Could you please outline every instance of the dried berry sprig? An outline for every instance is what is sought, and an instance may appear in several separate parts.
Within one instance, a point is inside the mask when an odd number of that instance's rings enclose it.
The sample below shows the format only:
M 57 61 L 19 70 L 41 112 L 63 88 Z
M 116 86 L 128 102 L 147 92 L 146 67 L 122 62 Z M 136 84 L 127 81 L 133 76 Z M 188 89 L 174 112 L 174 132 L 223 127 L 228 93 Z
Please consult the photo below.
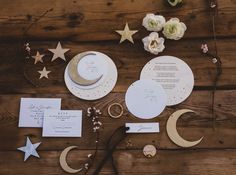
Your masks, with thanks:
M 50 12 L 53 11 L 53 8 L 51 8 L 47 10 L 41 15 L 36 19 L 29 24 L 23 31 L 21 40 L 20 44 L 20 48 L 19 52 L 20 51 L 19 55 L 21 55 L 25 57 L 25 61 L 24 65 L 23 74 L 26 80 L 35 87 L 39 87 L 39 85 L 35 83 L 35 82 L 31 80 L 27 74 L 27 70 L 25 69 L 27 69 L 28 59 L 31 58 L 31 52 L 30 43 L 25 41 L 29 40 L 28 39 L 28 34 L 29 30 L 43 18 Z M 23 48 L 22 50 L 22 46 L 23 44 Z M 23 51 L 23 55 L 22 53 Z
M 94 154 L 88 154 L 88 156 L 89 160 L 86 162 L 84 166 L 85 170 L 85 174 L 87 174 L 88 170 L 93 164 L 95 158 L 97 154 L 99 143 L 100 139 L 99 141 L 100 135 L 99 130 L 101 129 L 102 123 L 99 119 L 99 118 L 102 114 L 100 110 L 95 108 L 96 107 L 89 107 L 87 110 L 87 115 L 90 119 L 91 117 L 93 128 L 93 132 L 96 133 L 95 147 L 95 151 Z
M 215 129 L 216 120 L 215 107 L 215 92 L 217 89 L 218 82 L 220 77 L 222 73 L 222 64 L 220 56 L 218 54 L 217 41 L 215 25 L 216 21 L 216 18 L 218 14 L 218 4 L 217 0 L 209 0 L 210 14 L 211 12 L 212 20 L 212 28 L 214 44 L 214 54 L 210 52 L 209 51 L 207 44 L 202 44 L 201 49 L 203 54 L 211 58 L 213 63 L 216 65 L 216 75 L 214 81 L 212 93 L 212 108 L 211 106 L 212 113 L 213 125 L 213 129 Z

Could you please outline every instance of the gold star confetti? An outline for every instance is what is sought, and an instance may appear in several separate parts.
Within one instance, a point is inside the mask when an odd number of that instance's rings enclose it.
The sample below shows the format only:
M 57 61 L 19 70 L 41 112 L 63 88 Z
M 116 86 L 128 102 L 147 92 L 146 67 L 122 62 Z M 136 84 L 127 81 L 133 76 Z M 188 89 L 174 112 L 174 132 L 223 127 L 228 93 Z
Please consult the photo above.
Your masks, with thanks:
M 40 79 L 44 77 L 48 79 L 48 74 L 52 71 L 47 71 L 45 66 L 42 71 L 38 71 L 40 74 L 39 80 Z
M 56 49 L 47 49 L 50 51 L 54 54 L 52 60 L 50 61 L 53 61 L 58 58 L 60 58 L 64 60 L 65 61 L 66 61 L 65 56 L 64 54 L 71 49 L 63 49 L 60 42 L 58 42 Z
M 116 30 L 117 33 L 121 35 L 120 43 L 121 43 L 126 40 L 128 40 L 132 43 L 134 43 L 132 36 L 133 35 L 139 31 L 137 30 L 130 30 L 127 22 L 124 29 L 125 30 Z
M 35 59 L 34 65 L 35 64 L 39 62 L 42 62 L 43 63 L 42 57 L 43 59 L 44 55 L 42 55 L 37 51 L 36 55 L 35 56 L 31 56 Z

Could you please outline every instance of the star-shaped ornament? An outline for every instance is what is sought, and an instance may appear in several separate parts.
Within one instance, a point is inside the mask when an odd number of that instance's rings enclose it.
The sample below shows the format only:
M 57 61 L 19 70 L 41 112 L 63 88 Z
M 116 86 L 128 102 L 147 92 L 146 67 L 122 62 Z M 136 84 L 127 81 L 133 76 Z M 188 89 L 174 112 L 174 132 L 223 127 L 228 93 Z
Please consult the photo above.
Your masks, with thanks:
M 52 60 L 50 61 L 53 61 L 57 59 L 58 58 L 60 58 L 64 60 L 65 62 L 66 60 L 65 55 L 64 54 L 71 49 L 63 49 L 60 42 L 58 42 L 56 49 L 47 49 L 50 51 L 54 54 Z
M 39 80 L 40 79 L 44 77 L 48 79 L 48 74 L 52 71 L 47 71 L 45 66 L 42 71 L 38 71 L 40 74 Z
M 130 30 L 127 22 L 124 29 L 125 30 L 116 30 L 117 33 L 121 35 L 120 43 L 121 43 L 126 40 L 128 40 L 132 43 L 134 43 L 132 36 L 133 35 L 139 31 L 137 30 Z
M 23 152 L 25 152 L 24 161 L 26 161 L 31 155 L 36 157 L 40 158 L 40 157 L 37 152 L 36 150 L 37 148 L 41 143 L 41 142 L 33 144 L 32 143 L 29 138 L 28 136 L 27 138 L 26 145 L 23 147 L 17 148 L 17 150 L 19 150 Z
M 32 56 L 35 60 L 34 64 L 39 63 L 37 62 L 42 62 L 43 64 L 43 60 L 42 59 L 45 55 L 42 54 L 42 56 L 37 50 L 37 52 L 35 56 Z

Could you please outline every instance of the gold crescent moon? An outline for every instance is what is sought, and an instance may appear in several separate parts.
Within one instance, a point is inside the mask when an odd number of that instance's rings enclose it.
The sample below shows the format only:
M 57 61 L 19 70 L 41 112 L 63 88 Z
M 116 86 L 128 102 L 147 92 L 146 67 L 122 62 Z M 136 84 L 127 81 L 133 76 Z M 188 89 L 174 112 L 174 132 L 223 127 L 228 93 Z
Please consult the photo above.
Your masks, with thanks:
M 203 137 L 202 136 L 199 140 L 191 142 L 184 139 L 179 135 L 177 130 L 176 127 L 177 120 L 181 117 L 182 114 L 190 112 L 196 113 L 194 111 L 187 109 L 183 109 L 175 112 L 170 116 L 167 122 L 167 126 L 166 127 L 167 133 L 170 139 L 177 145 L 183 147 L 192 147 L 198 144 L 202 141 Z
M 69 173 L 76 173 L 82 171 L 83 168 L 77 169 L 72 169 L 72 168 L 68 166 L 66 159 L 67 155 L 69 151 L 75 148 L 77 148 L 77 146 L 72 146 L 65 148 L 62 152 L 60 156 L 60 160 L 59 161 L 61 166 L 63 170 Z
M 101 79 L 103 75 L 102 75 L 96 79 L 92 80 L 89 80 L 85 79 L 79 75 L 78 71 L 77 70 L 77 66 L 81 59 L 86 56 L 89 55 L 96 55 L 95 53 L 91 52 L 84 52 L 74 57 L 70 62 L 68 66 L 68 71 L 69 75 L 72 80 L 73 81 L 78 84 L 80 85 L 87 86 L 91 85 L 95 83 Z

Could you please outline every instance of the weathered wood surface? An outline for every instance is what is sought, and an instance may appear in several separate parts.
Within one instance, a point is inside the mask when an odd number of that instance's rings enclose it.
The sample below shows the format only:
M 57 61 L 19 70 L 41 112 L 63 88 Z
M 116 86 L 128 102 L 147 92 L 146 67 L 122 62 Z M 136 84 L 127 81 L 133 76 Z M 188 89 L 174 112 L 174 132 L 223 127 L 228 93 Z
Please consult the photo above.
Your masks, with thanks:
M 149 33 L 142 26 L 142 19 L 147 12 L 160 13 L 168 18 L 177 17 L 187 24 L 188 29 L 184 38 L 179 41 L 165 40 L 166 50 L 160 55 L 171 55 L 179 57 L 186 61 L 192 69 L 195 77 L 195 88 L 190 97 L 182 104 L 166 109 L 160 117 L 149 121 L 160 121 L 160 134 L 130 135 L 118 146 L 114 156 L 120 175 L 161 175 L 165 174 L 176 175 L 196 175 L 200 174 L 219 175 L 230 175 L 236 173 L 236 142 L 235 138 L 236 120 L 236 58 L 235 44 L 236 40 L 236 0 L 218 0 L 219 13 L 216 28 L 218 39 L 217 45 L 222 61 L 223 73 L 219 81 L 215 98 L 216 121 L 214 130 L 211 112 L 211 91 L 215 74 L 215 65 L 208 59 L 201 54 L 200 47 L 202 43 L 208 43 L 210 50 L 213 50 L 211 19 L 207 0 L 199 0 L 195 1 L 185 0 L 181 8 L 172 8 L 168 6 L 161 0 L 98 0 L 94 1 L 80 0 L 54 0 L 50 1 L 44 0 L 39 1 L 33 0 L 14 0 L 10 1 L 0 0 L 0 97 L 0 175 L 16 175 L 47 174 L 51 175 L 58 174 L 64 174 L 59 165 L 58 160 L 61 150 L 70 145 L 78 145 L 80 150 L 69 153 L 69 163 L 75 168 L 85 160 L 88 153 L 94 150 L 94 135 L 91 130 L 91 123 L 84 115 L 83 138 L 41 138 L 42 129 L 24 128 L 18 128 L 19 103 L 21 97 L 57 97 L 62 98 L 62 109 L 85 109 L 89 106 L 94 105 L 102 110 L 104 114 L 102 118 L 103 126 L 101 133 L 101 142 L 96 164 L 100 162 L 104 154 L 105 144 L 110 134 L 118 127 L 127 122 L 146 122 L 135 118 L 125 110 L 124 117 L 115 121 L 107 116 L 107 106 L 113 102 L 119 102 L 125 105 L 124 100 L 124 93 L 130 84 L 138 79 L 142 68 L 153 56 L 143 50 L 141 39 Z M 102 52 L 110 56 L 118 67 L 119 75 L 117 84 L 112 93 L 100 100 L 93 102 L 88 102 L 78 99 L 69 93 L 65 86 L 63 78 L 65 66 L 72 57 L 78 53 L 86 50 L 94 50 Z M 171 142 L 166 133 L 165 128 L 166 120 L 174 110 L 188 108 L 196 111 L 197 115 L 191 114 L 184 115 L 178 122 L 178 130 L 183 137 L 189 140 L 194 140 L 204 136 L 202 143 L 192 149 L 182 149 Z M 30 136 L 33 142 L 43 141 L 39 149 L 40 159 L 32 158 L 27 162 L 23 163 L 23 153 L 16 151 L 16 148 L 24 145 L 26 136 Z M 119 37 L 113 30 L 123 29 L 125 22 L 129 22 L 131 29 L 138 29 L 140 33 L 134 34 L 135 44 L 125 43 L 118 45 Z M 37 50 L 47 55 L 43 58 L 44 64 L 33 64 L 33 59 L 25 61 L 21 53 L 24 39 L 30 42 L 33 56 Z M 52 54 L 46 50 L 54 47 L 60 39 L 64 47 L 72 49 L 66 54 L 67 62 L 60 60 L 51 62 Z M 148 159 L 143 156 L 142 149 L 145 144 L 154 144 L 159 149 L 156 157 Z M 49 79 L 39 80 L 38 70 L 42 70 L 43 66 L 52 71 L 49 75 Z M 101 175 L 113 175 L 110 162 L 108 162 L 102 171 Z M 34 87 L 25 77 L 25 76 L 32 82 L 39 87 Z M 44 15 L 47 10 L 51 11 Z
M 201 174 L 214 175 L 232 175 L 236 170 L 235 163 L 236 165 L 236 151 L 228 149 L 223 150 L 183 150 L 179 151 L 173 150 L 158 150 L 158 156 L 150 159 L 145 158 L 140 150 L 135 150 L 125 151 L 123 150 L 114 152 L 115 162 L 122 175 L 147 175 L 161 175 L 165 174 L 172 175 L 197 175 Z M 61 152 L 55 151 L 39 151 L 42 159 L 30 158 L 26 164 L 21 160 L 22 156 L 20 152 L 12 151 L 7 152 L 0 152 L 1 159 L 0 160 L 1 174 L 14 175 L 16 171 L 19 174 L 39 174 L 37 173 L 51 175 L 66 174 L 59 168 L 58 158 Z M 68 163 L 74 168 L 79 168 L 91 151 L 79 150 L 72 150 L 68 156 Z M 113 173 L 110 162 L 106 162 L 108 163 L 103 167 L 101 175 L 112 175 Z M 99 151 L 95 164 L 91 169 L 89 175 L 93 172 L 96 165 L 100 162 L 104 155 L 104 151 Z M 227 165 L 227 169 L 223 167 Z M 6 167 L 10 167 L 7 170 Z
M 210 28 L 211 24 L 211 19 L 209 16 L 209 6 L 208 1 L 204 0 L 190 1 L 186 1 L 181 8 L 171 8 L 164 4 L 162 0 L 119 0 L 114 1 L 110 0 L 102 0 L 90 1 L 84 0 L 80 1 L 72 0 L 56 0 L 48 2 L 47 0 L 41 0 L 40 3 L 36 0 L 21 0 L 4 1 L 0 1 L 1 10 L 0 15 L 0 37 L 8 39 L 11 38 L 21 38 L 25 30 L 32 23 L 36 21 L 48 10 L 53 9 L 49 12 L 31 27 L 28 32 L 28 36 L 37 39 L 56 39 L 61 38 L 61 39 L 85 41 L 92 40 L 116 40 L 120 37 L 114 32 L 114 30 L 123 28 L 126 21 L 130 23 L 130 27 L 141 31 L 136 35 L 135 39 L 145 36 L 148 33 L 142 27 L 142 19 L 147 12 L 159 13 L 166 16 L 167 18 L 174 17 L 178 17 L 187 24 L 188 28 L 186 35 L 186 37 L 208 37 L 212 35 Z M 217 26 L 217 34 L 220 36 L 236 36 L 235 26 L 236 28 L 236 5 L 235 1 L 229 0 L 219 0 L 219 18 Z
M 45 63 L 38 63 L 34 66 L 34 61 L 31 57 L 25 64 L 25 59 L 19 52 L 20 44 L 14 43 L 0 44 L 1 57 L 0 72 L 0 92 L 5 93 L 68 93 L 68 90 L 66 89 L 63 77 L 65 68 L 68 62 L 66 63 L 62 60 L 59 59 L 51 63 L 52 54 L 47 49 L 56 47 L 57 42 L 31 42 L 33 56 L 37 50 L 47 55 L 43 59 Z M 95 50 L 106 53 L 108 55 L 112 58 L 118 67 L 119 75 L 117 84 L 114 90 L 116 92 L 125 92 L 129 85 L 138 79 L 143 66 L 152 58 L 156 57 L 149 54 L 142 49 L 141 41 L 133 45 L 126 43 L 119 45 L 115 42 L 84 43 L 66 42 L 62 43 L 64 47 L 72 49 L 66 55 L 68 60 L 80 52 L 90 50 Z M 212 86 L 215 76 L 215 67 L 210 58 L 205 57 L 200 50 L 201 42 L 208 42 L 210 49 L 213 49 L 213 43 L 209 40 L 200 41 L 196 39 L 197 40 L 166 41 L 166 49 L 161 55 L 173 55 L 181 58 L 189 64 L 193 71 L 195 78 L 195 86 L 197 87 Z M 234 71 L 236 65 L 235 56 L 236 55 L 235 46 L 236 39 L 223 39 L 218 41 L 219 51 L 223 64 L 223 72 L 218 84 L 219 87 L 231 88 L 236 87 L 236 71 Z M 48 70 L 52 71 L 49 75 L 49 79 L 38 80 L 39 76 L 38 70 L 42 70 L 43 66 L 46 66 Z M 40 86 L 36 88 L 30 84 L 25 77 L 24 74 L 35 84 Z
M 184 102 L 180 105 L 172 108 L 168 108 L 159 116 L 161 117 L 149 121 L 156 121 L 160 122 L 161 130 L 159 134 L 145 134 L 145 140 L 143 140 L 143 134 L 131 134 L 119 145 L 119 149 L 142 149 L 145 144 L 153 144 L 162 149 L 180 149 L 170 141 L 166 133 L 165 125 L 168 118 L 176 109 L 188 108 L 196 111 L 197 115 L 191 114 L 184 115 L 178 122 L 178 130 L 184 138 L 191 140 L 196 140 L 203 136 L 204 136 L 204 140 L 195 148 L 236 148 L 235 132 L 236 126 L 235 124 L 236 120 L 236 90 L 230 91 L 218 91 L 216 94 L 216 108 L 217 112 L 216 125 L 216 130 L 213 129 L 213 121 L 210 114 L 211 110 L 211 91 L 194 91 L 192 95 Z M 17 128 L 19 111 L 19 102 L 21 97 L 53 97 L 62 98 L 62 109 L 82 109 L 85 111 L 88 106 L 95 105 L 102 110 L 104 114 L 101 120 L 103 123 L 103 128 L 101 132 L 101 140 L 100 149 L 105 149 L 107 139 L 114 130 L 126 122 L 143 122 L 145 121 L 136 119 L 126 111 L 124 115 L 121 119 L 115 120 L 110 118 L 107 113 L 107 109 L 108 105 L 114 102 L 118 102 L 125 105 L 124 98 L 124 94 L 118 93 L 113 93 L 102 99 L 96 102 L 86 103 L 69 94 L 53 95 L 29 95 L 25 94 L 17 95 L 2 95 L 0 98 L 0 129 L 5 132 L 0 132 L 0 140 L 9 140 L 3 144 L 0 144 L 0 150 L 15 150 L 16 146 L 24 144 L 25 140 L 25 136 L 29 135 L 36 140 L 41 140 L 43 143 L 39 150 L 61 150 L 69 145 L 79 145 L 79 149 L 93 149 L 94 147 L 95 135 L 93 134 L 90 120 L 84 115 L 83 134 L 83 138 L 72 138 L 68 139 L 62 138 L 41 138 L 42 129 Z M 132 144 L 132 146 L 127 144 L 128 142 Z

